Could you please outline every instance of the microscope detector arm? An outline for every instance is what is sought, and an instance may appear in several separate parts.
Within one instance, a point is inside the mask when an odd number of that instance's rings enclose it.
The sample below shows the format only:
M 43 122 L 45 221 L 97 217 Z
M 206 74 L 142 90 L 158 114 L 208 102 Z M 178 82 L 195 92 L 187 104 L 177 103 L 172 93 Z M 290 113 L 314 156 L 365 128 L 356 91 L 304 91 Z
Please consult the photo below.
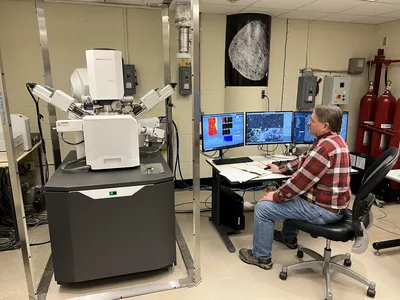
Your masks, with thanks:
M 164 139 L 165 135 L 165 131 L 163 129 L 157 128 L 160 127 L 160 121 L 158 117 L 153 117 L 151 118 L 137 119 L 139 126 L 139 133 L 145 135 L 161 139 Z
M 140 103 L 135 106 L 132 111 L 132 115 L 135 117 L 139 116 L 139 115 L 147 110 L 151 109 L 164 100 L 165 100 L 172 95 L 173 95 L 176 84 L 171 83 L 160 90 L 151 90 L 142 97 L 140 99 Z
M 85 115 L 90 114 L 75 105 L 75 99 L 64 92 L 60 90 L 56 90 L 50 87 L 46 86 L 42 86 L 38 84 L 32 83 L 28 83 L 29 87 L 31 88 L 32 94 L 36 96 L 50 104 L 68 113 L 71 119 L 82 119 Z

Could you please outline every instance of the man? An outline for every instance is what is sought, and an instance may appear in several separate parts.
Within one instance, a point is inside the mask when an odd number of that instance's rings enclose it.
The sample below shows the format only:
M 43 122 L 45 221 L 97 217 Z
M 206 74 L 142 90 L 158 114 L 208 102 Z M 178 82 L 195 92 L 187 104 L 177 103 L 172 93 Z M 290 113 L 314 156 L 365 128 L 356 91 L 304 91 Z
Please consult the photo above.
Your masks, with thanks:
M 267 270 L 272 268 L 271 252 L 273 239 L 282 243 L 291 249 L 296 249 L 298 230 L 289 226 L 284 223 L 282 232 L 274 230 L 275 222 L 290 219 L 294 219 L 320 225 L 337 222 L 341 219 L 346 211 L 351 195 L 350 186 L 350 175 L 351 169 L 349 152 L 346 143 L 340 135 L 342 120 L 342 112 L 337 106 L 329 105 L 320 105 L 315 107 L 308 125 L 311 133 L 316 139 L 312 146 L 305 154 L 285 165 L 277 166 L 269 163 L 270 170 L 275 173 L 292 174 L 291 178 L 275 192 L 269 192 L 255 205 L 254 218 L 253 249 L 241 249 L 239 253 L 240 258 L 246 263 L 258 266 Z

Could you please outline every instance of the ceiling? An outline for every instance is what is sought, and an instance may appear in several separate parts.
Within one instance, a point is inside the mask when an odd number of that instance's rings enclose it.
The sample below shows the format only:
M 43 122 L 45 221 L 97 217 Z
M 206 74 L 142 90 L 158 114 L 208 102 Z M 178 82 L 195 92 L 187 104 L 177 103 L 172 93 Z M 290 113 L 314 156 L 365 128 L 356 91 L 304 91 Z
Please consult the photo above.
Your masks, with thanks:
M 379 24 L 393 21 L 400 20 L 400 0 L 380 0 L 375 1 L 349 0 L 229 0 L 238 2 L 231 3 L 227 0 L 201 0 L 200 11 L 206 13 L 221 13 L 225 14 L 242 13 L 252 13 L 256 12 L 269 14 L 274 17 L 281 18 L 314 20 L 374 24 Z
M 393 21 L 400 20 L 400 0 L 200 0 L 200 11 L 204 13 L 223 14 L 248 13 L 265 13 L 277 18 L 281 18 L 314 20 L 355 23 L 374 24 L 379 24 Z M 138 5 L 155 4 L 160 4 L 163 0 L 44 0 L 46 1 L 79 2 L 96 3 L 100 2 L 105 3 L 134 4 Z M 176 1 L 189 2 L 191 0 L 174 0 L 171 6 L 171 10 L 175 7 Z

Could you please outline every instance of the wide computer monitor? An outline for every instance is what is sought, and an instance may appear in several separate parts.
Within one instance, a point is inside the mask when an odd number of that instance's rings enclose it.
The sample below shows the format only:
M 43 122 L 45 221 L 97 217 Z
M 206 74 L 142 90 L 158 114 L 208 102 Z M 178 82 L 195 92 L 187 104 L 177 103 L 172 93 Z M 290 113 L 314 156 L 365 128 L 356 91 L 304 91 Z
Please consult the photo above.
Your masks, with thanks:
M 294 112 L 293 131 L 293 142 L 299 144 L 310 144 L 314 142 L 316 136 L 310 135 L 309 128 L 307 124 L 311 117 L 312 112 Z M 348 113 L 347 111 L 343 112 L 342 125 L 340 134 L 345 141 L 347 140 Z
M 244 146 L 244 112 L 239 112 L 237 113 L 229 113 L 215 114 L 203 115 L 201 119 L 202 129 L 202 152 L 226 149 L 236 147 Z
M 260 145 L 273 144 L 292 143 L 292 133 L 293 111 L 264 111 L 262 112 L 246 112 L 246 132 L 245 137 L 246 141 L 246 145 Z

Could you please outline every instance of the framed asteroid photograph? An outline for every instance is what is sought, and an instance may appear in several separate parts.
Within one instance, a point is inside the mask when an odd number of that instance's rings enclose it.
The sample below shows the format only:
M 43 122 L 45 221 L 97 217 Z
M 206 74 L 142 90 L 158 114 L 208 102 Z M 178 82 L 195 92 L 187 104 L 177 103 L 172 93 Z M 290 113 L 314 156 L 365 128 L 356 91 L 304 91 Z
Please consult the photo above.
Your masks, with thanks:
M 268 86 L 268 80 L 270 45 L 271 21 L 271 16 L 264 14 L 245 13 L 247 14 L 227 15 L 226 34 L 225 63 L 225 86 Z

